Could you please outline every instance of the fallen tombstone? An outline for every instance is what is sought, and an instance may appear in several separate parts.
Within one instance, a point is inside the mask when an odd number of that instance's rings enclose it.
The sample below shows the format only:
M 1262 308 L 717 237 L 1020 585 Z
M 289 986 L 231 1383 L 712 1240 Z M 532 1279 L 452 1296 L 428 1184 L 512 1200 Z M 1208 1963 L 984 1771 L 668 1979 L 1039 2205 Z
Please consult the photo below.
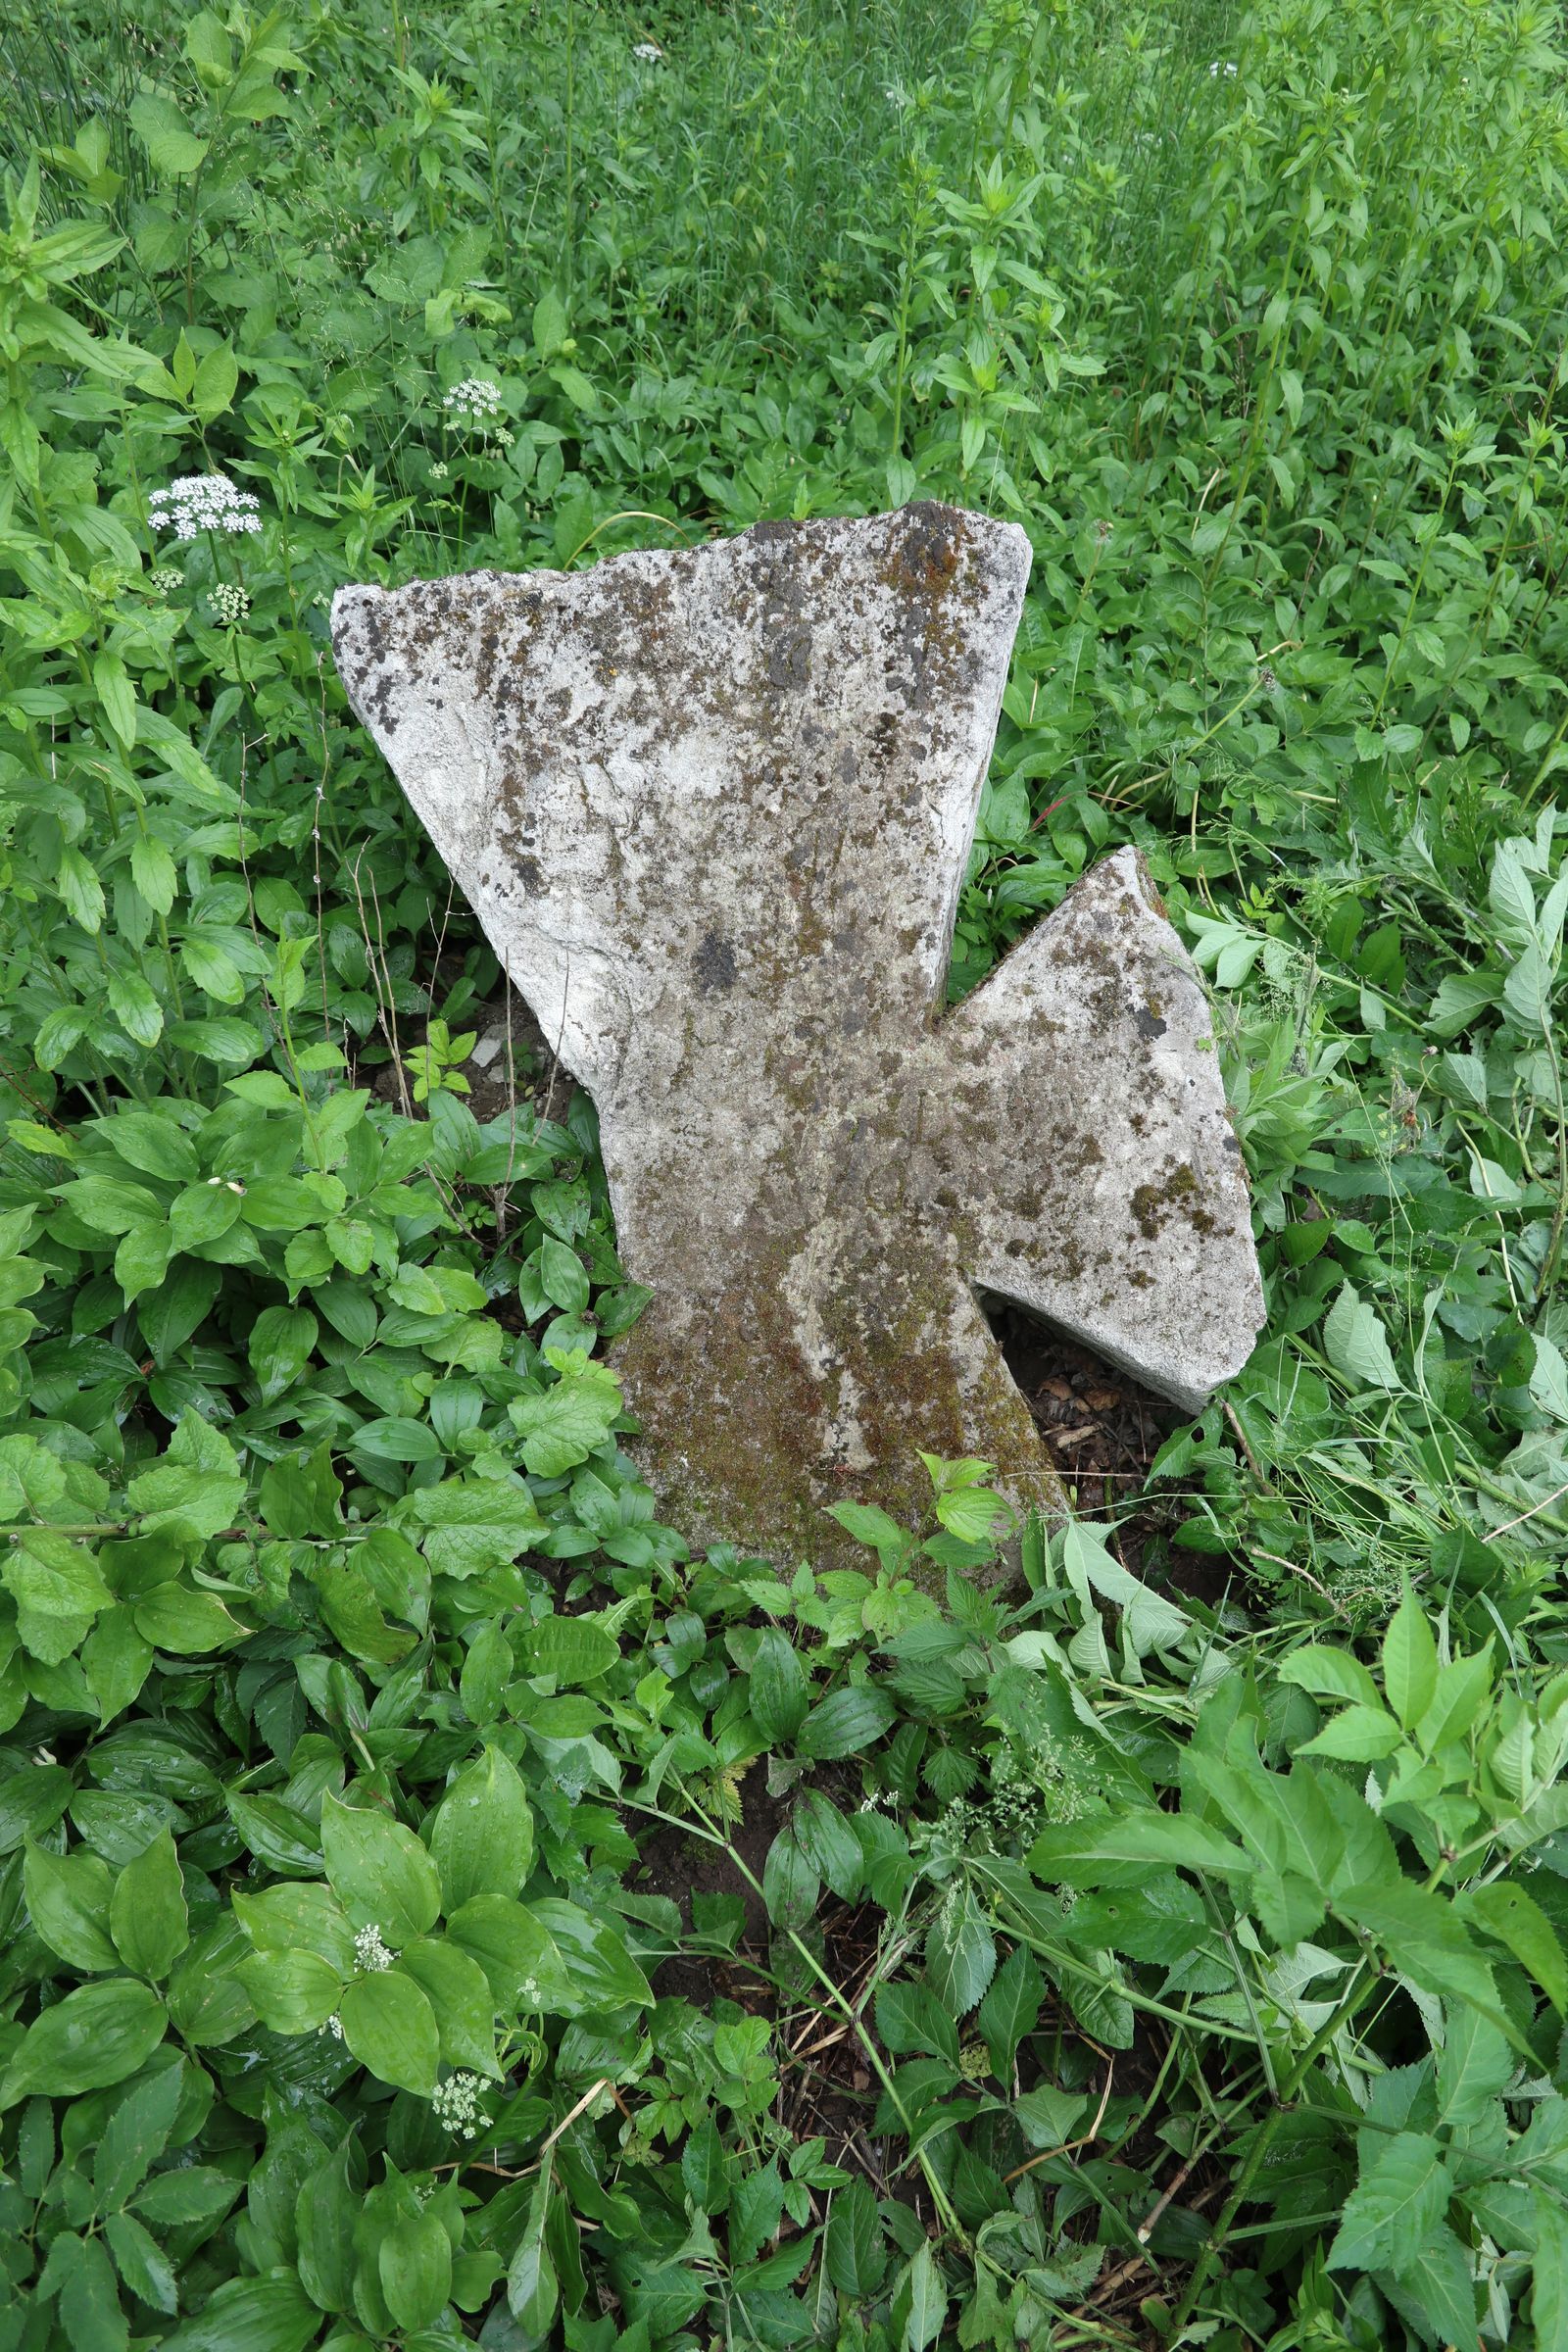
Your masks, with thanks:
M 906 1524 L 930 1507 L 922 1454 L 983 1457 L 1016 1507 L 1059 1508 L 1056 1476 L 985 1320 L 983 1293 L 1018 1302 L 1192 1411 L 1246 1361 L 1263 1313 L 1242 1156 L 1228 1121 L 1203 990 L 1136 852 L 1110 856 L 954 1011 L 943 1009 L 951 936 L 1031 557 L 1018 527 L 924 504 L 872 519 L 766 524 L 699 550 L 627 554 L 581 574 L 471 574 L 396 589 L 344 588 L 333 603 L 333 646 L 345 686 L 554 1051 L 595 1098 L 622 1261 L 654 1302 L 613 1350 L 662 1508 L 688 1533 L 821 1561 L 843 1545 L 825 1504 L 873 1501 Z

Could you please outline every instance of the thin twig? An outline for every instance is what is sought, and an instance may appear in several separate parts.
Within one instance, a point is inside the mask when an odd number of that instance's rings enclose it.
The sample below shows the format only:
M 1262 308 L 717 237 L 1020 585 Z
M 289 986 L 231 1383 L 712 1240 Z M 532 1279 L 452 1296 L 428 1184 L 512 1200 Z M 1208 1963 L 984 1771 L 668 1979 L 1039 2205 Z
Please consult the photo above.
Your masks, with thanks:
M 1009 2185 L 1014 2180 L 1046 2162 L 1092 2145 L 1097 2139 L 1107 2107 L 1113 2081 L 1114 2061 L 1108 2060 L 1106 2078 L 1095 2121 L 1089 2132 L 1071 2141 L 1039 2153 L 1004 2177 L 1004 2185 Z

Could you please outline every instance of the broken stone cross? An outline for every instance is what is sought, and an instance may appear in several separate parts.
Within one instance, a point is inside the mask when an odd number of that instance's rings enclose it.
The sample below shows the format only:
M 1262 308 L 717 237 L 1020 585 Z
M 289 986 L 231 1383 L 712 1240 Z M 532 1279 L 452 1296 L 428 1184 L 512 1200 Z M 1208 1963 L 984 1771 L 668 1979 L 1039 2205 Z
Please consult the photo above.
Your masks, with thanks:
M 630 553 L 576 575 L 475 573 L 390 591 L 348 587 L 334 601 L 334 651 L 347 690 L 545 1034 L 596 1102 L 621 1259 L 654 1302 L 613 1350 L 662 1510 L 692 1538 L 727 1538 L 785 1561 L 843 1552 L 827 1503 L 874 1500 L 906 1525 L 930 1507 L 921 1454 L 983 1457 L 1015 1505 L 1059 1509 L 1060 1488 L 980 1304 L 984 1295 L 1018 1302 L 1190 1410 L 1247 1360 L 1262 1311 L 1242 1158 L 1227 1120 L 1204 993 L 1135 852 L 1106 858 L 956 1010 L 945 1010 L 949 949 L 1031 557 L 1022 529 L 929 503 L 868 520 L 771 522 L 691 552 Z

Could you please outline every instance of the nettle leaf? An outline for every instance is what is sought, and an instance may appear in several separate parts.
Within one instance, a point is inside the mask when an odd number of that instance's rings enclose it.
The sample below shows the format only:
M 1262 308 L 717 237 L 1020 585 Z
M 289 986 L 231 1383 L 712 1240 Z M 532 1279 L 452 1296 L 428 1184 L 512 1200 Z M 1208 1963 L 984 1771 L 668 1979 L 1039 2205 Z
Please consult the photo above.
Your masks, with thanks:
M 823 2261 L 830 2280 L 841 2292 L 863 2300 L 874 2296 L 886 2274 L 887 2257 L 875 2196 L 868 2182 L 858 2175 L 834 2194 L 823 2234 Z
M 135 2194 L 169 2142 L 178 2108 L 185 2078 L 183 2061 L 160 2068 L 131 2088 L 113 2110 L 101 2133 L 93 2163 L 94 2196 L 100 2212 L 116 2212 Z M 238 2192 L 238 2183 L 230 2183 L 233 2194 Z
M 530 1474 L 548 1478 L 557 1477 L 585 1461 L 606 1443 L 623 1406 L 619 1387 L 613 1374 L 580 1350 L 565 1351 L 551 1347 L 545 1353 L 560 1375 L 555 1385 L 542 1393 L 513 1399 L 507 1410 L 519 1436 L 524 1462 Z
M 1383 1679 L 1390 1705 L 1403 1727 L 1410 1730 L 1427 1711 L 1437 1687 L 1438 1663 L 1436 1643 L 1427 1617 L 1414 1597 L 1407 1592 L 1390 1621 L 1382 1646 Z
M 926 1975 L 934 1995 L 956 2018 L 962 2018 L 977 2005 L 996 1973 L 997 1957 L 995 1941 L 988 1923 L 968 1886 L 960 1885 L 944 1902 L 926 1936 L 925 1951 Z
M 1538 1983 L 1559 2015 L 1568 2018 L 1568 1958 L 1556 1930 L 1531 1894 L 1511 1881 L 1496 1881 L 1466 1889 L 1455 1901 L 1455 1910 L 1507 1949 Z
M 1404 2270 L 1414 2263 L 1428 2236 L 1443 2216 L 1453 2187 L 1439 2143 L 1427 2134 L 1405 2132 L 1380 2144 L 1373 2161 L 1347 2201 L 1344 2217 L 1326 2259 L 1331 2268 Z
M 24 1528 L 0 1551 L 0 1579 L 17 1604 L 17 1631 L 26 1650 L 48 1665 L 69 1657 L 85 1637 L 98 1611 L 114 1601 L 93 1555 L 81 1544 L 44 1528 Z
M 466 1481 L 450 1480 L 417 1490 L 407 1505 L 426 1558 L 438 1573 L 463 1579 L 512 1562 L 548 1531 L 529 1489 L 498 1480 L 474 1479 Z

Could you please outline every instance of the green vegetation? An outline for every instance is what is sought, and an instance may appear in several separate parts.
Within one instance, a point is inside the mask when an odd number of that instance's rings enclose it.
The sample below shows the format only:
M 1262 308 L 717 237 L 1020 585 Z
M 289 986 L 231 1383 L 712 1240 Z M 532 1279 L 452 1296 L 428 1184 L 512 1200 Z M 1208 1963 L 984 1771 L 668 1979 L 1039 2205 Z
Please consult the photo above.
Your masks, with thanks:
M 771 2346 L 1536 2347 L 1568 2342 L 1568 1642 L 1559 1617 L 1568 1506 L 1568 1141 L 1561 1048 L 1568 614 L 1563 603 L 1564 58 L 1543 0 L 764 1 L 760 6 L 291 7 L 269 15 L 15 0 L 0 38 L 0 2352 Z M 1037 564 L 955 954 L 959 993 L 1106 847 L 1138 842 L 1204 967 L 1255 1196 L 1271 1320 L 1250 1369 L 1112 1513 L 1024 1535 L 1021 1585 L 987 1597 L 971 1574 L 1003 1532 L 978 1465 L 936 1465 L 930 1528 L 870 1523 L 863 1576 L 691 1550 L 637 1478 L 603 1346 L 644 1303 L 617 1261 L 588 1102 L 480 1121 L 461 1063 L 499 974 L 336 685 L 324 608 L 340 581 L 556 564 L 924 493 L 1023 519 Z M 942 1610 L 906 1574 L 913 1542 L 952 1571 Z

